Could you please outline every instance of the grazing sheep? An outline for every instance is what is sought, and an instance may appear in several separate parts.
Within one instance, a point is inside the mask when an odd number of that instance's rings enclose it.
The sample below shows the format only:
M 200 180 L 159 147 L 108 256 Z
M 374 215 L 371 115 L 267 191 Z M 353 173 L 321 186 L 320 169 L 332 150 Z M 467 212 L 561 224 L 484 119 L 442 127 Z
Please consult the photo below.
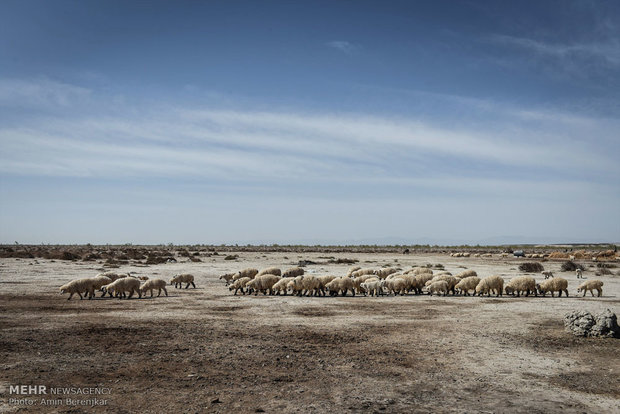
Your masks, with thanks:
M 582 290 L 583 292 L 583 296 L 585 296 L 587 291 L 590 291 L 591 294 L 594 298 L 593 290 L 596 289 L 598 293 L 599 298 L 602 294 L 602 290 L 603 282 L 599 280 L 595 279 L 594 279 L 583 282 L 578 288 L 576 293 L 580 293 Z
M 416 267 L 406 272 L 407 273 L 411 273 L 411 272 L 416 275 L 427 274 L 433 274 L 433 270 L 429 268 L 425 267 Z
M 426 284 L 429 280 L 432 280 L 434 276 L 430 273 L 421 273 L 423 274 L 419 274 L 415 275 L 415 281 L 414 286 L 415 292 L 416 294 L 420 294 L 422 293 L 422 289 Z
M 358 294 L 362 294 L 367 295 L 365 289 L 360 285 L 367 280 L 372 279 L 379 279 L 379 277 L 375 275 L 369 274 L 365 274 L 367 275 L 364 275 L 353 278 L 355 288 Z
M 542 271 L 541 274 L 543 275 L 545 279 L 552 278 L 553 278 L 553 273 L 549 271 Z
M 287 293 L 287 287 L 288 283 L 294 279 L 293 277 L 285 277 L 283 278 L 282 278 L 272 286 L 272 290 L 274 294 L 279 295 L 281 294 L 286 295 Z
M 462 279 L 467 278 L 465 277 L 477 276 L 477 272 L 475 270 L 467 269 L 469 270 L 465 270 L 457 274 L 455 277 Z
M 579 268 L 577 268 L 576 271 L 576 275 L 578 279 L 581 278 L 583 278 L 582 270 Z
M 350 290 L 353 296 L 355 296 L 355 290 L 354 283 L 352 279 L 348 277 L 339 277 L 326 284 L 325 286 L 329 291 L 331 296 L 335 296 L 340 292 L 342 296 L 346 296 L 347 291 Z
M 443 293 L 443 296 L 446 296 L 448 292 L 448 284 L 446 281 L 440 280 L 442 281 L 436 281 L 432 283 L 427 287 L 430 296 L 434 293 L 438 294 Z
M 386 269 L 375 270 L 374 273 L 377 276 L 382 279 L 384 279 L 390 275 L 395 273 L 399 271 L 398 270 L 393 268 L 384 268 Z
M 254 268 L 248 268 L 241 270 L 238 272 L 233 276 L 233 280 L 237 280 L 244 277 L 248 277 L 253 278 L 258 274 L 259 270 Z
M 316 277 L 319 279 L 320 284 L 320 288 L 319 288 L 323 296 L 325 296 L 326 286 L 328 283 L 337 278 L 337 276 L 329 275 L 322 275 L 324 276 L 320 276 Z
M 141 299 L 142 294 L 140 290 L 140 282 L 137 278 L 127 277 L 118 279 L 110 284 L 106 285 L 101 288 L 105 289 L 109 293 L 114 293 L 120 295 L 120 297 L 124 297 L 127 292 L 129 293 L 128 300 L 132 297 L 135 291 Z
M 482 279 L 476 287 L 475 291 L 477 295 L 481 295 L 485 293 L 490 297 L 491 291 L 495 291 L 497 296 L 502 296 L 504 283 L 503 279 L 497 275 L 493 275 Z
M 394 294 L 396 297 L 396 294 L 402 295 L 406 293 L 407 285 L 407 281 L 404 279 L 399 277 L 395 278 L 385 281 L 385 286 L 388 290 L 388 292 Z
M 256 296 L 260 291 L 265 295 L 268 293 L 273 295 L 273 291 L 272 287 L 281 279 L 279 276 L 268 274 L 258 276 L 251 280 L 246 283 L 245 287 L 253 290 Z
M 476 276 L 469 276 L 462 279 L 455 285 L 455 289 L 467 296 L 469 296 L 469 291 L 473 289 L 475 293 L 475 289 L 481 279 Z
M 80 299 L 83 299 L 82 292 L 86 292 L 90 300 L 94 295 L 94 278 L 83 278 L 74 280 L 60 287 L 60 293 L 62 294 L 69 293 L 70 295 L 68 298 L 69 301 L 76 292 L 80 297 Z
M 348 276 L 353 278 L 365 275 L 374 275 L 375 273 L 375 269 L 367 268 L 365 269 L 359 269 L 351 273 L 351 274 Z
M 361 268 L 360 266 L 354 266 L 349 269 L 346 276 L 349 277 L 351 277 L 354 272 L 362 269 Z
M 386 282 L 385 280 L 378 280 L 370 281 L 370 279 L 361 283 L 361 287 L 372 296 L 376 296 L 375 297 L 379 296 L 379 294 L 383 294 L 383 287 L 385 286 Z
M 182 287 L 182 283 L 186 283 L 185 289 L 187 289 L 191 283 L 194 289 L 196 286 L 194 283 L 194 276 L 191 274 L 180 274 L 175 276 L 170 280 L 170 284 L 174 284 L 175 288 L 180 288 Z
M 541 283 L 536 285 L 537 291 L 545 297 L 547 292 L 551 292 L 551 295 L 553 298 L 555 290 L 559 292 L 559 296 L 561 297 L 563 291 L 564 292 L 568 298 L 568 289 L 567 291 L 568 284 L 567 280 L 559 277 L 555 277 L 545 281 Z
M 278 276 L 281 276 L 282 273 L 280 268 L 274 267 L 269 267 L 271 268 L 264 269 L 259 272 L 258 272 L 257 276 L 260 276 L 266 274 L 270 274 Z
M 128 276 L 128 274 L 123 273 L 119 273 L 111 271 L 109 271 L 107 272 L 101 273 L 97 275 L 97 277 L 102 276 L 104 276 L 110 278 L 112 282 L 120 278 L 123 278 Z
M 527 297 L 532 292 L 537 296 L 537 292 L 535 279 L 530 276 L 519 276 L 514 278 L 513 278 L 506 284 L 505 289 L 506 294 L 514 295 L 515 291 L 517 294 L 518 298 L 523 291 Z
M 250 277 L 244 277 L 234 281 L 230 284 L 229 289 L 231 292 L 234 288 L 234 295 L 237 295 L 237 291 L 241 290 L 241 294 L 246 294 L 245 293 L 244 289 L 247 283 L 252 280 Z
M 452 292 L 453 295 L 456 294 L 455 289 L 455 287 L 458 282 L 458 280 L 453 276 L 452 276 L 451 276 L 448 272 L 435 275 L 431 280 L 427 281 L 425 285 L 428 286 L 433 283 L 437 281 L 446 281 L 448 285 L 448 290 Z
M 235 273 L 228 273 L 224 274 L 219 277 L 219 280 L 223 280 L 225 281 L 225 285 L 228 286 L 233 280 L 234 275 L 235 277 Z
M 112 283 L 113 281 L 110 277 L 101 275 L 99 275 L 91 279 L 93 280 L 93 286 L 95 291 L 100 289 L 105 285 Z M 106 292 L 103 292 L 101 297 L 105 296 Z M 112 296 L 111 294 L 110 297 Z
M 293 292 L 296 292 L 298 296 L 304 295 L 308 296 L 311 294 L 318 295 L 320 291 L 321 283 L 318 278 L 317 278 L 312 275 L 301 275 L 303 276 L 297 276 L 286 285 L 292 288 Z
M 166 281 L 161 279 L 150 279 L 145 282 L 140 288 L 141 293 L 145 295 L 147 291 L 150 291 L 150 296 L 153 297 L 153 290 L 158 288 L 158 298 L 161 294 L 162 288 L 166 296 L 168 296 L 166 288 Z
M 300 276 L 304 274 L 304 269 L 300 267 L 294 267 L 289 269 L 288 269 L 282 273 L 282 277 L 295 277 Z

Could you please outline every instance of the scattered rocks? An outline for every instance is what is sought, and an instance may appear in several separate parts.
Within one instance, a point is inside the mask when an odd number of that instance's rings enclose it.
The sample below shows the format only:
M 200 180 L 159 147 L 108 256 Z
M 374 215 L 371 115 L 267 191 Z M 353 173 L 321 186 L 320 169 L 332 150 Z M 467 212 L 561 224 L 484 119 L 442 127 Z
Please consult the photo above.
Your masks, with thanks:
M 566 314 L 564 318 L 566 331 L 571 332 L 577 336 L 581 336 L 588 337 L 592 336 L 597 337 L 611 337 L 620 338 L 620 328 L 617 322 L 617 316 L 608 309 L 593 316 L 590 312 L 584 311 L 574 311 Z

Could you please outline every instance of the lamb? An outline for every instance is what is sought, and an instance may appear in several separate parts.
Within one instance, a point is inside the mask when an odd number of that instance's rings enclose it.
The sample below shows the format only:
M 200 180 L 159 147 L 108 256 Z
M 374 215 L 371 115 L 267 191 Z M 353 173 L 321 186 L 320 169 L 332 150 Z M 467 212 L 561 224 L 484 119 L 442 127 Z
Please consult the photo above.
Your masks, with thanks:
M 475 290 L 476 286 L 477 286 L 481 279 L 476 276 L 469 276 L 462 279 L 455 285 L 455 289 L 467 296 L 469 296 L 469 290 Z
M 543 275 L 545 279 L 552 278 L 553 278 L 553 273 L 549 271 L 542 271 L 541 274 Z
M 272 267 L 261 270 L 260 272 L 258 272 L 257 276 L 260 276 L 266 274 L 272 274 L 277 276 L 281 276 L 282 273 L 280 268 L 275 267 Z
M 137 293 L 140 299 L 142 295 L 140 288 L 140 281 L 135 278 L 127 277 L 118 279 L 110 284 L 106 285 L 101 288 L 105 289 L 109 293 L 115 293 L 120 295 L 124 297 L 126 292 L 129 292 L 128 300 L 132 297 L 134 292 L 138 292 Z
M 433 295 L 431 294 L 436 293 L 438 294 L 443 293 L 444 296 L 446 296 L 448 292 L 448 283 L 445 281 L 437 281 L 432 283 L 427 287 L 428 289 L 429 295 Z
M 287 288 L 288 283 L 294 279 L 293 277 L 286 277 L 282 278 L 272 286 L 272 291 L 277 295 L 283 294 L 286 295 L 288 286 Z
M 551 295 L 553 298 L 555 290 L 559 292 L 559 297 L 561 297 L 563 291 L 568 298 L 568 289 L 567 291 L 568 284 L 567 280 L 559 277 L 554 277 L 539 284 L 535 284 L 539 294 L 540 293 L 545 297 L 547 292 L 551 292 Z
M 281 278 L 278 276 L 270 274 L 266 274 L 264 275 L 258 276 L 251 280 L 247 282 L 245 287 L 251 289 L 255 292 L 255 296 L 258 295 L 259 291 L 266 295 L 267 293 L 272 294 L 274 293 L 272 288 Z
M 248 268 L 241 270 L 238 272 L 233 276 L 233 280 L 237 280 L 241 278 L 246 277 L 254 278 L 258 273 L 258 269 L 252 268 Z
M 304 295 L 304 290 L 307 297 L 311 293 L 315 295 L 315 297 L 319 293 L 321 285 L 319 279 L 311 275 L 296 276 L 292 281 L 288 283 L 288 286 L 292 287 L 292 291 L 297 292 L 298 297 Z
M 583 292 L 583 296 L 585 296 L 587 291 L 591 291 L 590 292 L 593 298 L 594 297 L 593 290 L 596 289 L 598 293 L 598 297 L 602 296 L 602 290 L 603 282 L 599 280 L 595 279 L 594 279 L 583 282 L 578 288 L 576 293 L 580 293 L 582 290 Z
M 376 278 L 376 276 L 371 274 L 366 274 L 368 275 L 364 275 L 353 278 L 355 288 L 358 294 L 359 293 L 363 293 L 365 296 L 366 292 L 365 289 L 361 287 L 361 284 L 367 280 L 372 278 Z
M 235 273 L 228 273 L 224 274 L 219 277 L 219 280 L 223 280 L 225 281 L 225 285 L 228 286 L 233 280 L 234 275 L 235 277 Z
M 577 268 L 576 271 L 576 275 L 578 279 L 581 278 L 583 278 L 582 270 L 579 268 Z
M 194 276 L 191 274 L 180 274 L 175 276 L 170 280 L 170 285 L 174 284 L 175 288 L 180 288 L 182 287 L 182 283 L 186 283 L 186 287 L 184 288 L 187 289 L 191 283 L 194 289 L 196 286 L 194 283 Z
M 288 269 L 282 273 L 281 277 L 295 277 L 300 276 L 304 274 L 304 269 L 300 267 L 294 267 L 289 269 Z
M 370 281 L 370 278 L 369 280 L 362 282 L 360 286 L 367 292 L 372 296 L 378 296 L 379 294 L 383 294 L 383 287 L 385 286 L 386 282 L 385 280 L 380 280 Z
M 476 295 L 481 295 L 485 293 L 490 297 L 491 291 L 495 291 L 497 296 L 502 296 L 504 283 L 503 279 L 496 275 L 492 275 L 494 276 L 489 276 L 481 280 L 475 289 Z
M 349 289 L 354 297 L 355 293 L 354 283 L 352 279 L 347 277 L 342 277 L 332 280 L 331 282 L 327 283 L 325 287 L 330 291 L 330 295 L 334 296 L 340 293 L 345 297 L 347 292 Z
M 86 291 L 90 300 L 94 295 L 94 278 L 83 278 L 74 280 L 60 287 L 60 294 L 70 293 L 70 295 L 68 298 L 69 301 L 76 292 L 79 296 L 81 301 L 83 298 L 81 293 Z
M 141 293 L 145 295 L 147 291 L 151 291 L 150 292 L 151 297 L 153 297 L 153 290 L 158 288 L 158 298 L 161 294 L 162 288 L 166 296 L 168 296 L 166 288 L 166 281 L 161 279 L 150 279 L 145 282 L 140 288 Z
M 384 269 L 376 270 L 375 269 L 374 274 L 378 276 L 379 278 L 384 279 L 388 276 L 394 273 L 398 272 L 398 270 L 393 268 L 386 268 Z
M 241 294 L 246 294 L 245 293 L 244 289 L 247 283 L 252 280 L 250 277 L 243 277 L 232 282 L 229 288 L 230 291 L 235 290 L 234 295 L 237 295 L 237 291 L 241 290 Z
M 526 297 L 532 292 L 538 297 L 536 286 L 535 278 L 528 276 L 517 276 L 519 277 L 512 278 L 505 287 L 506 294 L 514 295 L 515 291 L 518 297 L 520 296 L 521 292 L 525 292 Z

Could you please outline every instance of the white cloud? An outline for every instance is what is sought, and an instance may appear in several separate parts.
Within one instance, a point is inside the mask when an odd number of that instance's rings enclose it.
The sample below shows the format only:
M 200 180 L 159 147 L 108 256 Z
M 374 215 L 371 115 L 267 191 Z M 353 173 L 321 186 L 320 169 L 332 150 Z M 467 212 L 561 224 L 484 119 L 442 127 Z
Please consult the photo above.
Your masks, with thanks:
M 0 79 L 0 105 L 15 106 L 46 106 L 59 105 L 64 107 L 81 102 L 89 97 L 91 93 L 90 89 L 55 81 L 45 78 L 41 78 L 35 81 L 16 79 Z
M 347 41 L 341 40 L 334 40 L 327 43 L 327 46 L 341 51 L 347 54 L 351 54 L 361 49 L 361 46 Z

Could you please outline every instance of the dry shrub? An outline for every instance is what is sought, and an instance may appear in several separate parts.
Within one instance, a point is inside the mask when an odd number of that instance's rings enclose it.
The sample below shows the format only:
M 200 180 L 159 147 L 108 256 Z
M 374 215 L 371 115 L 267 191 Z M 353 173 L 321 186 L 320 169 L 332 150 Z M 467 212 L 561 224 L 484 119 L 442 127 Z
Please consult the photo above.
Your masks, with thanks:
M 601 268 L 597 270 L 596 275 L 599 276 L 607 275 L 611 275 L 613 274 L 609 269 L 605 268 Z
M 238 259 L 239 256 L 237 255 L 228 255 L 223 259 L 226 260 L 234 260 Z
M 577 269 L 579 269 L 583 271 L 585 270 L 585 267 L 572 261 L 565 261 L 561 266 L 561 270 L 565 272 L 570 271 L 574 271 Z
M 544 269 L 543 265 L 537 262 L 525 262 L 527 263 L 523 263 L 519 266 L 519 270 L 523 272 L 530 273 L 539 273 L 543 271 L 544 271 Z

